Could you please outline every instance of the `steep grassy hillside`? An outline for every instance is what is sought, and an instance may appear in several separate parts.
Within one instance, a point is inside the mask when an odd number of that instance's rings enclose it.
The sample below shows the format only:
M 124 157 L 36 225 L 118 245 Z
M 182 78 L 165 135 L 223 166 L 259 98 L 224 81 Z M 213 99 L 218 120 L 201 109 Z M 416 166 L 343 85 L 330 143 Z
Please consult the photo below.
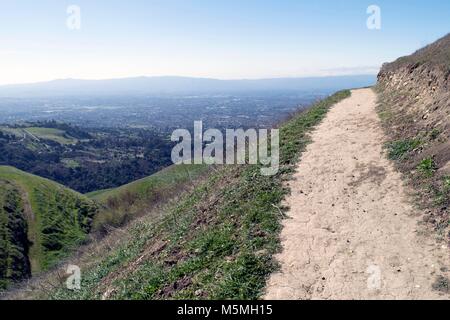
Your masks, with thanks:
M 317 104 L 307 111 L 295 116 L 281 127 L 281 147 L 280 172 L 274 176 L 268 177 L 260 175 L 260 166 L 251 165 L 237 166 L 227 166 L 214 170 L 208 179 L 167 207 L 162 219 L 142 219 L 125 230 L 128 239 L 118 246 L 108 246 L 110 250 L 91 257 L 89 262 L 80 260 L 83 276 L 80 291 L 68 291 L 62 282 L 56 283 L 61 289 L 36 291 L 34 296 L 58 299 L 178 299 L 182 298 L 203 299 L 213 298 L 242 299 L 256 299 L 262 294 L 267 276 L 277 267 L 271 256 L 279 250 L 280 221 L 285 216 L 281 202 L 288 190 L 286 183 L 292 173 L 301 153 L 310 140 L 308 134 L 324 117 L 330 106 L 350 95 L 349 90 L 337 94 Z
M 30 266 L 33 273 L 48 269 L 68 254 L 68 250 L 83 241 L 90 230 L 92 221 L 97 209 L 93 202 L 81 195 L 54 182 L 21 171 L 12 167 L 0 166 L 0 233 L 3 250 L 0 254 L 0 271 L 0 278 L 4 281 L 9 279 L 14 281 L 30 276 Z
M 13 185 L 6 181 L 0 181 L 0 274 L 0 289 L 5 289 L 10 282 L 16 282 L 31 276 L 31 268 L 28 256 L 30 243 L 29 243 L 27 235 L 28 230 L 27 223 L 24 211 L 24 205 L 18 189 Z
M 417 190 L 418 200 L 425 212 L 424 221 L 431 223 L 442 238 L 448 238 L 450 235 L 446 233 L 448 229 L 450 218 L 449 208 L 450 204 L 450 54 L 450 35 L 447 36 L 407 57 L 403 57 L 392 63 L 384 65 L 378 77 L 379 109 L 380 116 L 391 139 L 387 146 L 390 157 L 395 160 L 399 168 L 409 177 L 408 181 Z
M 175 165 L 162 170 L 151 176 L 133 182 L 118 188 L 97 191 L 87 194 L 88 197 L 100 204 L 100 212 L 95 216 L 93 227 L 95 231 L 107 231 L 108 227 L 118 227 L 135 218 L 143 215 L 161 203 L 165 203 L 170 199 L 177 196 L 184 190 L 193 187 L 196 180 L 210 172 L 209 167 L 205 165 L 187 165 L 175 166 Z

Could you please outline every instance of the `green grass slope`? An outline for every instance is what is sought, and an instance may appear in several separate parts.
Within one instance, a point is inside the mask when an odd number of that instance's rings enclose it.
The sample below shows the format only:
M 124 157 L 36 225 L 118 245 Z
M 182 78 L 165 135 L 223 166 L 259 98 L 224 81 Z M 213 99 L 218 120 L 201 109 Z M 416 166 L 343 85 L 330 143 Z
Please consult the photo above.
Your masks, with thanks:
M 23 130 L 30 134 L 39 139 L 49 140 L 62 144 L 74 144 L 78 141 L 76 139 L 69 136 L 68 136 L 64 130 L 57 129 L 53 128 L 37 127 L 30 127 Z
M 75 144 L 79 140 L 70 136 L 66 131 L 59 129 L 54 128 L 38 127 L 19 127 L 17 128 L 5 126 L 0 126 L 0 131 L 6 134 L 12 135 L 18 138 L 31 139 L 32 142 L 35 142 L 39 140 L 49 140 L 63 145 L 66 144 Z
M 209 167 L 205 165 L 173 165 L 150 176 L 117 188 L 97 191 L 87 194 L 88 197 L 100 204 L 100 211 L 94 220 L 94 231 L 101 231 L 109 226 L 118 227 L 143 214 L 157 205 L 166 202 L 171 198 L 175 197 L 187 188 L 194 185 L 196 180 L 209 172 Z
M 24 206 L 18 190 L 15 186 L 6 181 L 0 181 L 0 273 L 0 289 L 5 289 L 9 283 L 18 281 L 31 276 L 31 266 L 28 258 L 29 246 L 29 242 L 27 236 L 28 229 L 24 213 Z
M 67 290 L 62 283 L 59 289 L 43 294 L 48 298 L 59 299 L 257 299 L 262 295 L 267 277 L 278 267 L 272 257 L 279 249 L 279 233 L 285 209 L 281 204 L 284 197 L 289 191 L 285 182 L 289 180 L 304 148 L 310 141 L 308 133 L 323 119 L 331 106 L 350 95 L 350 91 L 343 91 L 315 105 L 307 111 L 300 113 L 281 126 L 280 157 L 280 170 L 276 176 L 262 176 L 258 165 L 225 166 L 212 173 L 208 178 L 169 207 L 161 221 L 142 220 L 127 229 L 130 239 L 82 267 L 83 273 L 81 290 L 73 291 Z
M 86 235 L 90 231 L 92 220 L 97 210 L 95 204 L 86 197 L 49 180 L 38 177 L 8 166 L 0 166 L 0 235 L 3 249 L 8 248 L 0 253 L 0 265 L 8 271 L 2 273 L 2 267 L 0 267 L 0 281 L 10 279 L 15 281 L 30 276 L 28 264 L 30 264 L 32 273 L 49 269 L 68 253 L 69 249 L 86 239 Z M 21 255 L 21 265 L 16 268 L 12 266 L 14 258 Z M 9 276 L 9 272 L 18 272 L 22 275 Z
M 86 194 L 89 198 L 100 202 L 104 202 L 111 198 L 116 197 L 128 192 L 136 194 L 140 196 L 146 196 L 154 190 L 161 188 L 170 187 L 181 182 L 186 182 L 194 179 L 204 172 L 208 167 L 204 165 L 193 165 L 189 166 L 183 165 L 173 165 L 152 175 L 117 188 L 96 191 Z

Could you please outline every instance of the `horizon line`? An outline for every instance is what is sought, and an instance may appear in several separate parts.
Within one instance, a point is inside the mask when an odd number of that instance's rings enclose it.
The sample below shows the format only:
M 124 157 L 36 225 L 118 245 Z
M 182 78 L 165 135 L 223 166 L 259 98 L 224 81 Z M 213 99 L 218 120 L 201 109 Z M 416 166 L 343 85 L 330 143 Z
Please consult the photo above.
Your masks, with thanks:
M 204 76 L 164 75 L 145 75 L 129 76 L 105 78 L 74 78 L 76 77 L 60 78 L 28 82 L 21 82 L 0 84 L 0 87 L 13 86 L 30 85 L 55 82 L 60 81 L 97 81 L 120 80 L 144 78 L 150 79 L 153 78 L 169 78 L 200 79 L 218 81 L 255 81 L 291 79 L 325 78 L 360 76 L 376 76 L 379 72 L 374 70 L 371 72 L 353 73 L 314 75 L 286 76 L 263 77 L 233 78 L 208 77 Z

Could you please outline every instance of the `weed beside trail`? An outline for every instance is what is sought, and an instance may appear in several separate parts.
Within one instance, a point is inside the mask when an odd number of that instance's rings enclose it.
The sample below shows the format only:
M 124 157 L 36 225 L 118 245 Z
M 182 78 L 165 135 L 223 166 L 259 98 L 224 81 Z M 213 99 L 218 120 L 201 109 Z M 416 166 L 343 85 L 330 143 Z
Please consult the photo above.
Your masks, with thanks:
M 388 153 L 389 158 L 392 160 L 400 160 L 404 159 L 407 155 L 408 153 L 413 151 L 418 147 L 420 146 L 421 142 L 419 139 L 407 139 L 405 140 L 401 140 L 387 143 Z

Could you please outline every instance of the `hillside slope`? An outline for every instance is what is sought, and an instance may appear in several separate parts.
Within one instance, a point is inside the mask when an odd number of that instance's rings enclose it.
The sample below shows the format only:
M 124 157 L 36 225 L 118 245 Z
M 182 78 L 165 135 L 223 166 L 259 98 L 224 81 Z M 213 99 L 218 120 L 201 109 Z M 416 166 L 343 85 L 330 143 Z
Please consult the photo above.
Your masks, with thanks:
M 29 243 L 27 235 L 28 232 L 27 223 L 24 211 L 24 205 L 18 189 L 7 181 L 0 180 L 0 212 L 0 289 L 6 288 L 9 282 L 16 282 L 31 276 L 31 265 L 28 257 L 29 249 Z
M 171 199 L 179 195 L 183 191 L 193 187 L 199 180 L 209 172 L 210 167 L 206 165 L 173 165 L 150 176 L 113 189 L 101 190 L 86 194 L 86 196 L 98 203 L 100 207 L 98 214 L 94 217 L 93 231 L 107 232 L 109 227 L 119 227 L 147 213 L 159 205 L 166 203 Z
M 424 220 L 431 223 L 436 229 L 442 238 L 449 238 L 447 233 L 450 217 L 449 211 L 450 201 L 450 51 L 450 35 L 447 36 L 407 57 L 403 57 L 392 63 L 385 64 L 378 75 L 379 111 L 386 132 L 391 140 L 387 146 L 390 158 L 396 161 L 398 168 L 409 177 L 409 182 L 417 190 L 418 198 L 425 213 Z
M 349 91 L 343 91 L 319 103 L 308 110 L 296 115 L 280 128 L 280 170 L 277 175 L 268 177 L 261 175 L 260 166 L 252 165 L 218 167 L 211 171 L 208 177 L 162 208 L 158 219 L 150 213 L 121 229 L 117 229 L 93 248 L 86 249 L 81 257 L 70 261 L 82 269 L 81 291 L 67 291 L 59 273 L 45 278 L 44 282 L 38 283 L 7 298 L 100 299 L 256 299 L 262 295 L 268 275 L 277 268 L 272 256 L 278 250 L 280 225 L 285 209 L 281 202 L 288 190 L 283 182 L 293 173 L 293 168 L 305 146 L 310 142 L 309 133 L 324 117 L 331 105 L 351 95 Z M 102 193 L 92 196 L 102 197 Z
M 71 190 L 49 180 L 38 177 L 8 166 L 0 166 L 0 243 L 0 281 L 3 281 L 3 286 L 10 281 L 14 282 L 29 277 L 33 274 L 48 269 L 56 264 L 59 260 L 67 255 L 69 249 L 86 239 L 86 235 L 90 231 L 92 220 L 97 210 L 95 204 L 87 198 Z

